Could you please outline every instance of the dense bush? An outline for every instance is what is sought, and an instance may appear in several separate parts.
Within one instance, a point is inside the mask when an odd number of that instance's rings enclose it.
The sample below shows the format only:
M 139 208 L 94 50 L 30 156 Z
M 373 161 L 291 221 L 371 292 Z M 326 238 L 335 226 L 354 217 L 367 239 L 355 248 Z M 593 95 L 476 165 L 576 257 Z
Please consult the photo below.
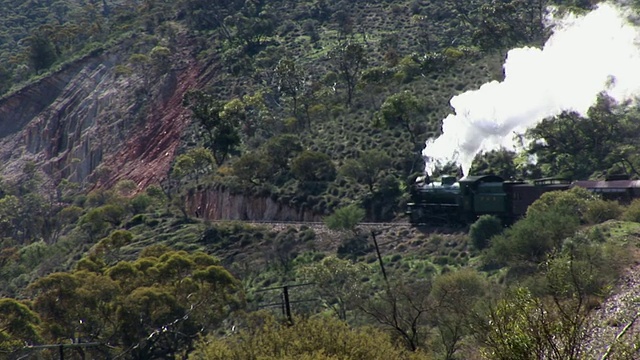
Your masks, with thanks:
M 255 315 L 249 320 L 248 327 L 229 337 L 222 339 L 211 337 L 206 338 L 196 343 L 194 352 L 190 354 L 189 359 L 193 360 L 240 359 L 257 359 L 272 360 L 295 359 L 318 360 L 343 359 L 416 359 L 429 359 L 426 355 L 419 353 L 412 353 L 396 347 L 388 334 L 374 328 L 351 328 L 346 323 L 333 318 L 316 317 L 307 319 L 294 319 L 295 323 L 291 326 L 279 323 L 272 317 L 267 315 Z
M 579 225 L 579 219 L 575 214 L 556 209 L 543 212 L 535 211 L 524 219 L 517 222 L 512 227 L 493 239 L 489 250 L 485 256 L 485 262 L 492 263 L 507 264 L 513 262 L 530 262 L 536 264 L 544 261 L 549 253 L 561 247 L 563 240 L 575 233 Z
M 579 187 L 575 187 L 568 191 L 556 191 L 548 192 L 544 194 L 527 209 L 527 217 L 534 216 L 547 212 L 554 211 L 560 213 L 572 214 L 578 217 L 582 223 L 586 220 L 585 215 L 589 208 L 590 203 L 598 199 L 596 195 L 584 188 Z
M 619 218 L 623 214 L 623 209 L 617 201 L 607 201 L 599 199 L 590 202 L 584 214 L 584 220 L 589 224 L 598 224 L 610 220 Z
M 363 209 L 356 205 L 352 204 L 338 209 L 331 215 L 325 218 L 324 221 L 327 227 L 333 230 L 350 231 L 355 232 L 358 224 L 364 219 L 365 213 Z
M 291 166 L 291 170 L 296 177 L 297 178 L 303 181 L 330 181 L 334 180 L 337 172 L 329 156 L 323 153 L 315 151 L 305 150 L 292 160 Z
M 636 199 L 624 209 L 623 213 L 621 216 L 623 220 L 636 222 L 640 222 L 640 199 Z
M 470 226 L 469 233 L 472 243 L 476 248 L 481 250 L 487 247 L 489 243 L 490 238 L 502 232 L 503 228 L 500 219 L 495 216 L 489 215 L 482 215 L 476 222 Z

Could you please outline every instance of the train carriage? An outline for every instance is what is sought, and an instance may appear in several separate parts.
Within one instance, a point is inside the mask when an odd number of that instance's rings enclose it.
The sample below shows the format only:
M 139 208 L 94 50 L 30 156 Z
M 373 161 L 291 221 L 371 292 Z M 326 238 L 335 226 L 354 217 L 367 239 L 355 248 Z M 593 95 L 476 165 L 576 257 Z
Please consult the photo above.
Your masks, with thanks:
M 429 182 L 427 177 L 416 184 L 412 191 L 412 201 L 408 205 L 407 212 L 413 224 L 426 223 L 439 225 L 458 222 L 465 223 L 472 223 L 481 215 L 493 215 L 501 218 L 505 224 L 509 224 L 524 216 L 529 206 L 547 192 L 554 191 L 564 191 L 574 187 L 581 187 L 589 190 L 599 195 L 605 200 L 616 200 L 622 203 L 628 203 L 635 199 L 640 197 L 640 180 L 632 180 L 618 176 L 610 178 L 604 181 L 570 181 L 565 179 L 549 178 L 536 180 L 532 182 L 516 181 L 506 181 L 501 177 L 493 175 L 468 176 L 457 181 L 454 177 L 443 177 L 442 182 Z
M 611 179 L 613 180 L 597 181 L 576 181 L 571 185 L 588 189 L 606 200 L 616 200 L 624 204 L 629 204 L 632 200 L 640 197 L 640 180 Z

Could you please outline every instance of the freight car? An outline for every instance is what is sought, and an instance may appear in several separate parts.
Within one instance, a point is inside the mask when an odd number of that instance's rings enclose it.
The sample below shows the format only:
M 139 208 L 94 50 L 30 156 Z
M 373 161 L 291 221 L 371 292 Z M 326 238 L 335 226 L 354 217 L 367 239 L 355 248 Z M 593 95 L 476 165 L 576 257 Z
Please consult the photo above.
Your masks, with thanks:
M 526 213 L 528 207 L 543 194 L 550 191 L 560 191 L 569 189 L 574 186 L 583 187 L 601 195 L 604 199 L 612 199 L 628 202 L 635 198 L 640 198 L 640 181 L 629 180 L 624 178 L 611 178 L 604 181 L 571 181 L 564 179 L 549 178 L 536 180 L 532 182 L 516 181 L 506 181 L 501 177 L 493 175 L 469 176 L 458 180 L 454 177 L 444 176 L 441 182 L 430 182 L 423 178 L 418 180 L 412 188 L 412 201 L 408 203 L 407 214 L 411 223 L 416 224 L 453 224 L 457 223 L 466 224 L 471 223 L 482 215 L 493 215 L 498 217 L 506 224 L 512 223 Z

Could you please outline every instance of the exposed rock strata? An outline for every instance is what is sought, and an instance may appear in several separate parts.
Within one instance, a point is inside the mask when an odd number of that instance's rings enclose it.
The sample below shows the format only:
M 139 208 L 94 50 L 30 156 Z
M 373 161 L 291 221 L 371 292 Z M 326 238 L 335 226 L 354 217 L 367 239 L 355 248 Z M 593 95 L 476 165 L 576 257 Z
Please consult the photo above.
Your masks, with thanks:
M 10 96 L 0 99 L 0 174 L 9 179 L 19 173 L 26 159 L 33 161 L 51 178 L 53 184 L 62 179 L 68 179 L 74 182 L 110 186 L 122 179 L 134 180 L 141 190 L 150 184 L 160 182 L 168 171 L 184 129 L 188 123 L 188 111 L 181 106 L 182 95 L 190 88 L 199 86 L 199 69 L 187 49 L 179 54 L 182 67 L 167 74 L 154 77 L 153 83 L 139 76 L 117 77 L 115 67 L 126 63 L 127 54 L 123 51 L 114 50 L 81 58 L 61 70 L 26 87 Z
M 53 186 L 63 178 L 89 186 L 111 187 L 120 180 L 133 180 L 141 191 L 152 184 L 161 184 L 169 170 L 178 148 L 185 129 L 190 122 L 188 110 L 182 106 L 183 95 L 190 89 L 201 88 L 214 77 L 219 68 L 212 62 L 200 66 L 195 60 L 187 40 L 183 39 L 183 47 L 176 49 L 173 70 L 166 74 L 145 78 L 141 74 L 125 77 L 117 77 L 116 66 L 126 64 L 128 53 L 116 49 L 85 57 L 5 98 L 0 100 L 0 175 L 9 179 L 21 173 L 26 160 L 34 161 L 46 174 Z M 190 200 L 192 212 L 209 219 L 319 221 L 320 217 L 308 211 L 281 204 L 267 197 L 234 195 L 226 191 L 206 191 L 196 195 Z
M 249 196 L 241 194 L 234 194 L 227 190 L 219 189 L 210 189 L 192 193 L 187 199 L 187 207 L 195 216 L 211 220 L 242 220 L 265 221 L 321 221 L 321 216 L 314 213 L 308 209 L 299 209 L 274 201 L 271 197 L 257 196 Z

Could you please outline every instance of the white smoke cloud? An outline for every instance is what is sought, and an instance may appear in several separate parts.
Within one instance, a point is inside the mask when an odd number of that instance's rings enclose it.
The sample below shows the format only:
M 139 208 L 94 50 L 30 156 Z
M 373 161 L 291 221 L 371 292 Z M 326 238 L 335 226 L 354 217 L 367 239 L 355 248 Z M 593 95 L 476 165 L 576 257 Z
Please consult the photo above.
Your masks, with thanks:
M 604 91 L 618 101 L 633 99 L 640 91 L 640 55 L 639 28 L 630 23 L 623 9 L 610 3 L 602 3 L 594 10 L 582 16 L 570 14 L 562 19 L 552 19 L 553 34 L 542 49 L 527 47 L 510 50 L 503 66 L 505 77 L 503 82 L 494 81 L 485 84 L 477 90 L 469 91 L 453 97 L 449 102 L 456 112 L 443 119 L 443 134 L 436 139 L 429 139 L 423 152 L 426 163 L 426 172 L 432 173 L 436 165 L 454 161 L 461 165 L 467 175 L 476 153 L 502 148 L 515 149 L 514 135 L 534 126 L 545 118 L 559 114 L 565 110 L 572 110 L 584 115 L 590 106 L 595 103 L 598 94 Z

